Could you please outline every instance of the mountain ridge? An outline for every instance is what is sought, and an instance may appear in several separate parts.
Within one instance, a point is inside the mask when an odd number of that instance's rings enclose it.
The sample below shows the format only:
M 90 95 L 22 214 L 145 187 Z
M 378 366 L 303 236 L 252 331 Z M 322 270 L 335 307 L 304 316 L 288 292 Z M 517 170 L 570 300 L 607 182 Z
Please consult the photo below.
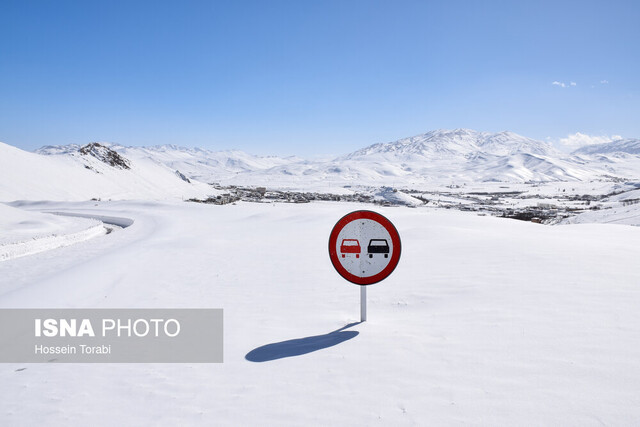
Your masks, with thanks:
M 633 153 L 625 157 L 583 149 L 572 153 L 561 152 L 550 144 L 507 131 L 492 133 L 460 128 L 451 130 L 440 129 L 386 143 L 377 143 L 329 160 L 307 160 L 296 157 L 258 156 L 238 150 L 215 151 L 169 144 L 146 147 L 125 147 L 115 144 L 104 144 L 127 158 L 152 161 L 178 171 L 190 179 L 203 182 L 233 185 L 264 185 L 303 188 L 329 182 L 331 186 L 358 185 L 393 185 L 416 186 L 426 183 L 459 181 L 468 182 L 523 182 L 578 181 L 610 176 L 621 178 L 640 175 L 640 157 Z M 52 155 L 72 155 L 79 145 L 64 147 L 46 146 L 36 152 Z M 635 145 L 630 143 L 616 148 L 615 153 L 625 149 L 633 152 Z
M 460 128 L 455 130 L 440 129 L 390 142 L 374 144 L 341 157 L 338 159 L 351 159 L 366 155 L 388 153 L 412 154 L 425 155 L 468 155 L 474 152 L 493 155 L 507 155 L 519 152 L 528 152 L 542 155 L 557 154 L 557 150 L 547 143 L 522 136 L 509 131 L 504 131 L 496 133 L 482 132 L 469 129 Z
M 636 155 L 640 155 L 640 139 L 628 138 L 611 141 L 604 143 L 589 145 L 585 146 L 573 151 L 572 154 L 577 155 L 611 154 L 616 153 L 623 153 Z

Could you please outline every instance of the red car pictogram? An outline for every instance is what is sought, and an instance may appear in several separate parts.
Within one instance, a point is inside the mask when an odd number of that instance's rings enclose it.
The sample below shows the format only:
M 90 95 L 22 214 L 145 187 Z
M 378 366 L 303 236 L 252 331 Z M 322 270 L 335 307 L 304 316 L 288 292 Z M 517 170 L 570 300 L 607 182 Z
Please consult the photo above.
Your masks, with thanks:
M 343 259 L 347 253 L 356 254 L 356 258 L 358 258 L 361 251 L 361 248 L 358 240 L 354 239 L 343 239 L 339 249 L 342 254 Z

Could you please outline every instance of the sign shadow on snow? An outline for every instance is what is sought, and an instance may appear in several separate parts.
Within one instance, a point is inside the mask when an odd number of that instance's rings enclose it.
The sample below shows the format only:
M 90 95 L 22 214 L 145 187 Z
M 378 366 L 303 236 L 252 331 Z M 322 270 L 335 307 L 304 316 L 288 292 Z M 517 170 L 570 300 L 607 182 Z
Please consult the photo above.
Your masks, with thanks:
M 283 358 L 298 356 L 326 348 L 331 347 L 353 338 L 360 333 L 357 331 L 343 331 L 362 322 L 354 322 L 327 334 L 289 340 L 265 345 L 254 349 L 245 355 L 245 359 L 252 362 L 265 362 Z

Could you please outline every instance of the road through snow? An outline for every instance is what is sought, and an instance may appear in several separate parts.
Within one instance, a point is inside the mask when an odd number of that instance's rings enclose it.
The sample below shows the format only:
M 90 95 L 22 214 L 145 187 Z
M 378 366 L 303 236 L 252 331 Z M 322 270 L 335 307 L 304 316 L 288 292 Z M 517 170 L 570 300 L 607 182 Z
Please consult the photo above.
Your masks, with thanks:
M 11 224 L 2 224 L 2 241 L 0 241 L 0 261 L 4 261 L 77 244 L 84 241 L 110 233 L 116 228 L 125 228 L 133 224 L 133 220 L 126 218 L 83 213 L 48 211 L 42 211 L 42 215 L 37 212 L 30 212 L 4 205 L 0 208 L 5 216 L 11 215 L 13 220 Z M 82 218 L 82 220 L 61 220 L 56 217 Z M 9 222 L 6 217 L 3 222 Z M 106 228 L 105 224 L 112 226 Z

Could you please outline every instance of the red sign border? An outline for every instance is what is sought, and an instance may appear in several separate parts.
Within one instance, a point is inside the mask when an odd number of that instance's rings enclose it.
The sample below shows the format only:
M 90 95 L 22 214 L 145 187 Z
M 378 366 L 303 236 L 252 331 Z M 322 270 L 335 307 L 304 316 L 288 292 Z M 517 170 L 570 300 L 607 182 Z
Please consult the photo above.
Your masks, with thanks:
M 332 263 L 337 272 L 344 278 L 350 282 L 363 286 L 370 285 L 382 281 L 392 273 L 397 266 L 401 255 L 401 243 L 399 233 L 393 224 L 385 217 L 377 212 L 366 210 L 359 210 L 350 213 L 342 217 L 334 226 L 331 232 L 328 243 L 329 255 Z M 387 266 L 379 273 L 373 276 L 365 277 L 360 277 L 350 273 L 343 267 L 339 260 L 336 248 L 337 239 L 340 232 L 347 224 L 358 219 L 369 219 L 377 222 L 385 228 L 391 237 L 393 248 L 393 254 Z

